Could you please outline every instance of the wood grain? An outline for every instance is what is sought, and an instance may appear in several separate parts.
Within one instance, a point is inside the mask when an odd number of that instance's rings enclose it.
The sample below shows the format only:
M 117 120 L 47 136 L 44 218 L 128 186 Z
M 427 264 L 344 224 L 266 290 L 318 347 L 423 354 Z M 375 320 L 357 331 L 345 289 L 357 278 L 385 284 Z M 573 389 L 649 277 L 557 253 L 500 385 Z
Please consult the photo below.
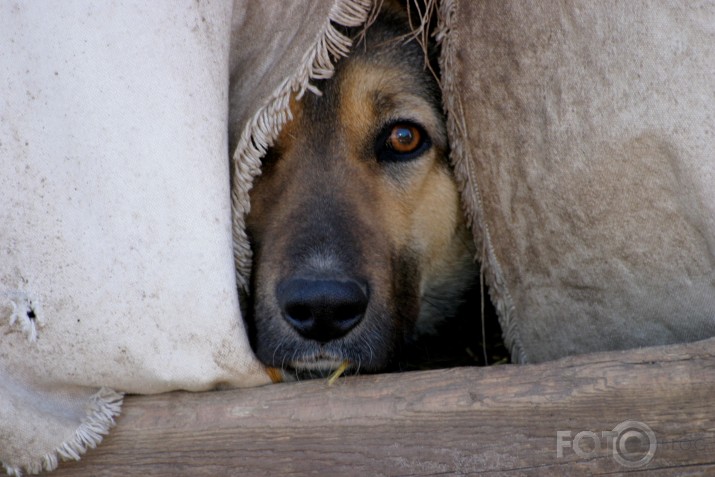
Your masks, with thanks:
M 579 356 L 537 365 L 509 365 L 342 378 L 331 387 L 321 380 L 271 385 L 260 388 L 191 394 L 182 392 L 153 396 L 128 396 L 116 427 L 98 449 L 90 451 L 80 462 L 63 462 L 53 476 L 216 476 L 337 475 L 378 476 L 472 475 L 478 473 L 515 476 L 603 474 L 647 471 L 647 475 L 715 475 L 715 339 L 690 344 Z M 653 430 L 657 443 L 652 461 L 640 468 L 623 467 L 616 459 L 603 433 L 628 420 L 641 421 Z M 572 446 L 578 433 L 583 431 L 578 454 L 570 446 L 562 447 L 562 456 L 557 458 L 557 431 L 571 431 L 570 437 L 561 440 Z M 635 449 L 635 455 L 616 454 L 632 460 L 645 456 L 645 450 Z M 638 439 L 630 439 L 626 448 L 632 450 Z M 602 440 L 595 449 L 593 434 Z

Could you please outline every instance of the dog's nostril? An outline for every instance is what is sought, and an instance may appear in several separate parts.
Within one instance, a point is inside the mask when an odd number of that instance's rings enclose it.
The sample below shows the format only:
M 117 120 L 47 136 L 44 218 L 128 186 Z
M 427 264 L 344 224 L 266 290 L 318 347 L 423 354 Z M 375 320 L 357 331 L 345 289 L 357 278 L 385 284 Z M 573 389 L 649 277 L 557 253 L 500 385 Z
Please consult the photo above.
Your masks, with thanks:
M 293 278 L 281 282 L 277 287 L 277 296 L 279 304 L 288 323 L 304 337 L 322 342 L 326 342 L 343 336 L 359 323 L 363 316 L 368 304 L 368 298 L 366 287 L 353 280 L 315 279 Z

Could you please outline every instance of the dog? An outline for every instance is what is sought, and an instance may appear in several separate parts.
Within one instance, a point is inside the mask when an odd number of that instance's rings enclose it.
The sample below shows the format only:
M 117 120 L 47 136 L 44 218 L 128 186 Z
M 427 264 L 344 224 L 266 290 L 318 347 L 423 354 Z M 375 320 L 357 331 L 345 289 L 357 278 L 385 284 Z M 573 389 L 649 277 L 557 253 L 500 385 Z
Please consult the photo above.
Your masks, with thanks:
M 292 118 L 264 158 L 261 172 L 250 193 L 251 211 L 247 219 L 247 231 L 254 253 L 248 326 L 251 343 L 258 358 L 265 364 L 304 376 L 326 375 L 342 365 L 354 373 L 382 371 L 393 365 L 410 337 L 434 330 L 437 323 L 453 316 L 478 274 L 473 243 L 460 206 L 458 189 L 448 161 L 448 145 L 439 87 L 433 73 L 426 67 L 424 50 L 414 39 L 407 41 L 410 30 L 405 12 L 388 3 L 351 55 L 338 61 L 333 78 L 317 84 L 323 95 L 308 94 L 299 101 L 291 99 Z

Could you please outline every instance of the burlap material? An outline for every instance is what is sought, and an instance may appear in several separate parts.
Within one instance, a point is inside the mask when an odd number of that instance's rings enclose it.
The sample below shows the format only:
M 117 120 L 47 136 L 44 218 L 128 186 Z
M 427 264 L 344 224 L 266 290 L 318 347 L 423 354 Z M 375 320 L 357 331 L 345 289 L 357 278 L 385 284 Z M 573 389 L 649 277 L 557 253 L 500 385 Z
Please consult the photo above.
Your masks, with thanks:
M 577 1 L 539 3 L 455 0 L 442 2 L 443 78 L 453 153 L 477 244 L 482 251 L 486 274 L 513 357 L 520 362 L 538 362 L 578 353 L 690 341 L 715 335 L 715 48 L 715 5 L 711 2 L 597 2 Z

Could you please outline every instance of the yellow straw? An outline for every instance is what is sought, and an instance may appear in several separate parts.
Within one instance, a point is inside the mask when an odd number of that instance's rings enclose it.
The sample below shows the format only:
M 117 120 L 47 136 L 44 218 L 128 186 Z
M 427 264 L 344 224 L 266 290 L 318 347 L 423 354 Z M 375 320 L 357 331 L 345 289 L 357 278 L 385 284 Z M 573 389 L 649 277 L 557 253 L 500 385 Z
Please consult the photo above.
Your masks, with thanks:
M 329 386 L 333 385 L 336 380 L 343 374 L 348 367 L 349 366 L 349 362 L 350 361 L 346 360 L 341 363 L 341 364 L 330 376 L 328 379 L 327 383 Z

